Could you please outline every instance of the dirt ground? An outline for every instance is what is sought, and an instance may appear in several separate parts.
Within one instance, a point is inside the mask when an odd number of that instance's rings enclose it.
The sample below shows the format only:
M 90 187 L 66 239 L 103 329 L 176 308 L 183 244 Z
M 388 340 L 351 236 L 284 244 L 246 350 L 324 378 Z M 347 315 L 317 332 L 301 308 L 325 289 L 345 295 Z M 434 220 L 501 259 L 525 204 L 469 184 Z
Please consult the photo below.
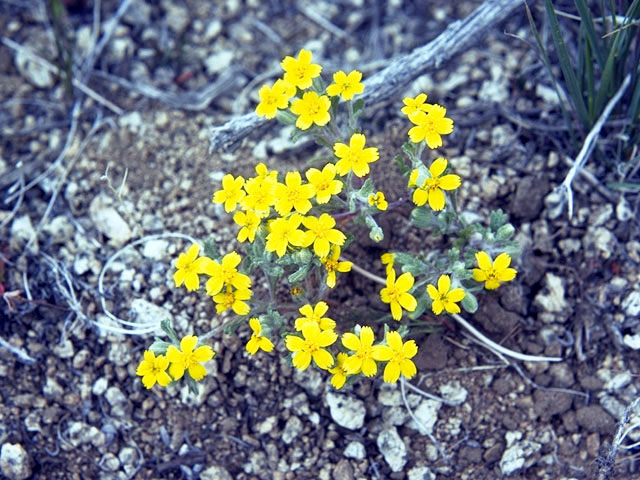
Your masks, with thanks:
M 250 176 L 259 160 L 274 169 L 303 168 L 317 150 L 308 143 L 290 144 L 288 130 L 276 124 L 245 139 L 234 152 L 209 151 L 210 128 L 254 109 L 259 86 L 279 76 L 279 60 L 305 46 L 326 70 L 359 68 L 367 78 L 397 57 L 435 38 L 451 22 L 465 17 L 482 2 L 323 0 L 319 2 L 259 2 L 254 0 L 133 2 L 119 18 L 109 42 L 90 60 L 94 3 L 88 0 L 65 1 L 64 31 L 72 33 L 75 79 L 100 97 L 74 87 L 74 97 L 67 95 L 64 76 L 51 75 L 15 48 L 17 43 L 56 63 L 55 23 L 30 1 L 0 0 L 0 289 L 0 337 L 13 348 L 0 348 L 0 467 L 9 479 L 450 479 L 638 479 L 640 408 L 624 411 L 639 396 L 640 348 L 640 195 L 607 189 L 607 182 L 620 180 L 615 121 L 605 129 L 599 149 L 587 166 L 598 185 L 581 175 L 574 180 L 574 213 L 570 220 L 556 190 L 570 169 L 565 159 L 575 154 L 549 78 L 535 48 L 523 7 L 479 38 L 476 47 L 418 78 L 390 103 L 366 111 L 362 121 L 368 144 L 380 146 L 381 160 L 373 166 L 390 201 L 407 196 L 405 180 L 392 170 L 409 126 L 399 111 L 404 96 L 427 92 L 430 100 L 446 106 L 457 127 L 442 149 L 463 181 L 457 203 L 473 218 L 485 218 L 491 208 L 507 211 L 523 246 L 516 281 L 480 298 L 480 310 L 466 318 L 494 341 L 520 353 L 562 357 L 561 363 L 505 361 L 469 338 L 453 321 L 423 318 L 434 327 L 415 338 L 420 349 L 414 386 L 449 400 L 446 404 L 374 379 L 362 379 L 337 394 L 319 370 L 294 371 L 281 341 L 272 355 L 247 355 L 248 329 L 233 336 L 215 335 L 211 343 L 217 354 L 198 396 L 189 396 L 186 387 L 146 390 L 134 372 L 161 318 L 171 318 L 180 335 L 204 333 L 225 321 L 206 296 L 173 287 L 173 263 L 192 239 L 214 238 L 225 253 L 237 247 L 234 224 L 211 197 L 225 172 Z M 425 253 L 439 245 L 431 235 L 409 226 L 407 207 L 380 216 L 387 236 L 383 245 L 354 245 L 344 253 L 367 269 L 381 273 L 380 253 L 410 248 Z M 344 315 L 343 325 L 384 309 L 375 284 L 351 272 L 326 301 Z M 630 431 L 612 464 L 606 463 L 616 429 L 626 413 Z M 123 1 L 102 0 L 99 11 L 103 32 Z M 117 332 L 114 318 L 127 319 L 139 335 Z M 428 432 L 420 429 L 405 406 L 404 394 Z M 534 4 L 533 13 L 544 32 L 543 10 Z M 572 9 L 572 2 L 558 2 L 558 8 Z

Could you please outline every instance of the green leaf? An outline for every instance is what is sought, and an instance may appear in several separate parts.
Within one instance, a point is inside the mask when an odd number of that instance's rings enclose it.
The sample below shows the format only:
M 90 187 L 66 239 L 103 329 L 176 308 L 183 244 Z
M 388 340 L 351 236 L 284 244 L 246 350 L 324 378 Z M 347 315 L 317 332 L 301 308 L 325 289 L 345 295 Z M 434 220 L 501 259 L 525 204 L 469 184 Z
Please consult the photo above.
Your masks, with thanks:
M 490 212 L 489 223 L 490 231 L 495 232 L 506 223 L 508 219 L 508 215 L 504 213 L 501 209 L 497 209 L 499 210 L 494 210 Z
M 432 211 L 430 209 L 423 206 L 414 208 L 411 213 L 411 221 L 414 226 L 418 228 L 424 229 L 436 227 L 438 226 L 438 222 Z
M 467 312 L 472 314 L 476 312 L 478 308 L 478 303 L 476 297 L 471 293 L 467 290 L 465 290 L 465 297 L 462 299 L 461 304 L 462 308 Z
M 220 260 L 220 255 L 219 251 L 215 238 L 211 237 L 203 241 L 203 251 L 206 256 L 214 260 Z
M 501 241 L 509 240 L 514 234 L 515 232 L 515 228 L 509 223 L 503 225 L 498 229 L 496 234 L 496 238 Z
M 413 320 L 418 318 L 426 311 L 427 307 L 430 307 L 431 303 L 431 298 L 426 295 L 422 295 L 417 298 L 417 307 L 413 312 L 409 312 L 408 317 Z
M 300 266 L 296 271 L 288 276 L 289 283 L 294 284 L 301 282 L 307 275 L 312 264 L 308 263 Z
M 174 344 L 177 345 L 179 344 L 179 340 L 177 334 L 173 328 L 170 320 L 162 320 L 160 325 L 162 330 L 163 330 Z
M 288 110 L 278 110 L 276 114 L 276 120 L 283 124 L 287 125 L 294 126 L 297 120 L 297 116 L 292 113 Z
M 633 193 L 640 192 L 640 184 L 636 183 L 626 182 L 614 182 L 610 183 L 605 184 L 608 188 L 624 192 Z
M 157 340 L 150 345 L 148 349 L 156 355 L 165 355 L 168 348 L 171 344 L 171 343 L 165 341 Z

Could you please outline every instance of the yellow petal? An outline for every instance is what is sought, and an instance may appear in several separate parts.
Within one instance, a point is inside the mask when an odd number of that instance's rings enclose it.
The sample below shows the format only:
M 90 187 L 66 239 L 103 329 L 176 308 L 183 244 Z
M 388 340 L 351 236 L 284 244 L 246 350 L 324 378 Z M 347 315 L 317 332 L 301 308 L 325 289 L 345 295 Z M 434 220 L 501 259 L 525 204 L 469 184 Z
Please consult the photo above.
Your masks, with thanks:
M 407 379 L 411 379 L 417 372 L 416 366 L 415 365 L 413 361 L 406 359 L 401 362 L 400 368 L 402 375 L 404 375 Z
M 194 380 L 198 381 L 202 379 L 207 373 L 205 367 L 199 363 L 196 363 L 189 366 L 188 370 L 189 374 Z
M 434 188 L 436 189 L 429 190 L 428 199 L 429 205 L 433 211 L 440 211 L 444 209 L 445 203 L 445 196 L 442 190 L 438 188 Z
M 437 289 L 434 285 L 430 284 L 428 284 L 426 288 L 426 290 L 428 294 L 432 300 L 440 299 L 440 295 Z
M 458 302 L 462 300 L 465 296 L 466 295 L 464 289 L 460 288 L 456 288 L 456 289 L 450 291 L 447 296 L 449 301 L 454 302 Z
M 438 280 L 438 290 L 441 295 L 446 295 L 448 292 L 450 288 L 451 283 L 449 275 L 440 275 L 439 279 Z
M 459 187 L 461 183 L 461 179 L 460 176 L 453 174 L 447 174 L 440 178 L 439 186 L 444 190 L 453 190 Z
M 475 257 L 478 264 L 479 269 L 486 271 L 491 270 L 493 267 L 492 262 L 490 257 L 486 252 L 482 251 L 475 253 Z
M 285 338 L 285 345 L 288 350 L 293 352 L 297 352 L 303 349 L 305 345 L 305 341 L 300 337 L 293 335 L 287 335 Z
M 330 367 L 334 364 L 334 360 L 332 355 L 327 351 L 323 349 L 320 349 L 313 352 L 312 356 L 315 363 L 318 367 L 322 369 L 326 369 Z
M 511 262 L 511 258 L 508 254 L 503 252 L 503 253 L 499 254 L 494 261 L 493 265 L 496 270 L 500 271 L 504 270 L 508 268 Z
M 433 301 L 432 306 L 432 310 L 435 315 L 437 315 L 441 314 L 444 308 L 444 306 L 443 302 L 439 299 Z
M 409 272 L 405 272 L 399 276 L 396 282 L 396 286 L 399 290 L 403 291 L 407 291 L 412 288 L 414 283 L 414 279 L 413 275 Z
M 371 377 L 376 375 L 377 371 L 377 366 L 376 362 L 372 359 L 368 358 L 363 360 L 361 369 L 363 374 L 367 377 Z
M 295 367 L 299 369 L 304 370 L 310 365 L 311 359 L 311 355 L 307 352 L 299 351 L 293 354 L 292 362 Z
M 193 335 L 187 335 L 181 339 L 180 344 L 180 348 L 182 352 L 186 354 L 190 354 L 194 349 L 197 344 L 198 338 Z
M 446 158 L 439 157 L 435 159 L 429 168 L 429 171 L 432 177 L 438 177 L 445 171 L 448 162 Z
M 254 336 L 252 336 L 247 343 L 245 349 L 252 355 L 254 355 L 257 351 L 259 347 L 258 338 Z
M 350 350 L 356 351 L 360 349 L 361 343 L 359 338 L 354 334 L 350 332 L 347 332 L 342 335 L 342 343 L 344 347 Z
M 391 383 L 395 383 L 398 379 L 400 374 L 400 370 L 399 365 L 395 362 L 389 362 L 385 368 L 384 372 L 383 377 L 384 382 Z
M 260 322 L 258 318 L 257 317 L 253 317 L 249 319 L 249 323 L 250 327 L 252 330 L 256 335 L 260 335 L 262 330 L 262 327 Z
M 386 333 L 386 339 L 387 343 L 391 349 L 397 352 L 401 351 L 402 347 L 402 338 L 397 331 L 390 331 Z
M 516 269 L 510 268 L 504 269 L 506 270 L 496 272 L 496 275 L 498 279 L 502 282 L 506 282 L 510 281 L 514 279 L 517 273 Z
M 207 345 L 203 345 L 197 348 L 196 348 L 192 355 L 194 359 L 198 362 L 204 362 L 210 360 L 214 357 L 215 353 L 211 347 Z
M 372 328 L 368 326 L 365 326 L 361 328 L 360 335 L 362 345 L 366 347 L 370 347 L 373 343 L 375 339 L 374 334 Z

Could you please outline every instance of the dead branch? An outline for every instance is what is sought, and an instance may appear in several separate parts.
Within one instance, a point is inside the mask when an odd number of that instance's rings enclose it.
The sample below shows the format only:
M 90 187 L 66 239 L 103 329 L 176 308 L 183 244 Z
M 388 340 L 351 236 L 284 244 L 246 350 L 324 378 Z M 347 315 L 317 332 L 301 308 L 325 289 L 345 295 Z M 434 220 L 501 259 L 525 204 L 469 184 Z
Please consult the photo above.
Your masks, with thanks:
M 365 81 L 365 90 L 361 96 L 368 105 L 379 104 L 392 97 L 416 78 L 428 71 L 441 67 L 444 63 L 473 46 L 475 40 L 489 28 L 507 18 L 514 9 L 522 4 L 522 0 L 487 0 L 464 19 L 453 22 L 437 37 L 429 43 L 415 49 L 410 53 L 394 61 L 388 66 Z M 220 149 L 232 151 L 245 136 L 267 123 L 266 119 L 262 118 L 251 112 L 231 120 L 223 125 L 212 129 L 210 140 L 210 152 Z

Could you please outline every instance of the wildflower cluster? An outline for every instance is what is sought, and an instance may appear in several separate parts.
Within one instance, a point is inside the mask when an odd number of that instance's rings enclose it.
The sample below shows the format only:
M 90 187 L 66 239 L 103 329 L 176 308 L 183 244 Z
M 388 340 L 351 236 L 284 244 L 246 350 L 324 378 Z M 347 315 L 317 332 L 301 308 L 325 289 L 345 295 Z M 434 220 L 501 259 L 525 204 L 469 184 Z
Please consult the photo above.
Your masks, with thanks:
M 174 284 L 193 292 L 202 288 L 215 304 L 217 314 L 236 314 L 224 323 L 229 334 L 244 325 L 249 334 L 245 349 L 249 355 L 274 352 L 276 344 L 284 344 L 293 367 L 304 370 L 312 366 L 327 371 L 336 390 L 356 376 L 373 377 L 381 371 L 384 382 L 396 382 L 401 376 L 410 379 L 417 373 L 413 359 L 419 350 L 410 329 L 429 308 L 434 315 L 476 311 L 475 291 L 494 289 L 516 277 L 516 270 L 510 267 L 511 253 L 517 253 L 517 244 L 509 239 L 515 231 L 501 211 L 491 212 L 488 227 L 468 223 L 457 210 L 456 191 L 462 184 L 461 176 L 449 171 L 450 161 L 440 155 L 427 165 L 422 158 L 423 151 L 443 147 L 443 136 L 453 133 L 453 123 L 443 106 L 427 103 L 427 94 L 404 98 L 401 112 L 408 117 L 407 140 L 398 164 L 407 180 L 408 198 L 388 202 L 385 192 L 375 189 L 371 165 L 382 160 L 378 147 L 370 145 L 356 124 L 364 106 L 361 95 L 365 89 L 360 71 L 335 72 L 329 85 L 322 83 L 322 67 L 314 63 L 311 52 L 302 49 L 296 57 L 287 56 L 281 61 L 283 76 L 260 88 L 256 114 L 292 126 L 294 140 L 306 134 L 328 149 L 322 164 L 281 172 L 258 162 L 253 177 L 227 173 L 211 200 L 233 217 L 242 251 L 221 255 L 214 241 L 205 241 L 203 252 L 195 243 L 177 257 Z M 414 204 L 410 219 L 413 226 L 456 239 L 448 252 L 389 252 L 381 255 L 386 277 L 368 276 L 384 284 L 379 293 L 384 310 L 377 317 L 349 328 L 340 309 L 329 314 L 329 293 L 337 287 L 341 275 L 357 268 L 341 254 L 356 239 L 352 225 L 366 225 L 371 239 L 379 243 L 385 236 L 377 221 L 378 216 L 407 203 Z M 156 341 L 146 353 L 137 371 L 147 389 L 157 383 L 163 387 L 185 376 L 192 386 L 206 374 L 202 363 L 212 358 L 215 352 L 191 335 L 178 340 L 170 325 L 162 324 L 171 342 Z M 260 275 L 267 291 L 253 293 L 251 280 Z M 407 316 L 412 322 L 400 323 Z

